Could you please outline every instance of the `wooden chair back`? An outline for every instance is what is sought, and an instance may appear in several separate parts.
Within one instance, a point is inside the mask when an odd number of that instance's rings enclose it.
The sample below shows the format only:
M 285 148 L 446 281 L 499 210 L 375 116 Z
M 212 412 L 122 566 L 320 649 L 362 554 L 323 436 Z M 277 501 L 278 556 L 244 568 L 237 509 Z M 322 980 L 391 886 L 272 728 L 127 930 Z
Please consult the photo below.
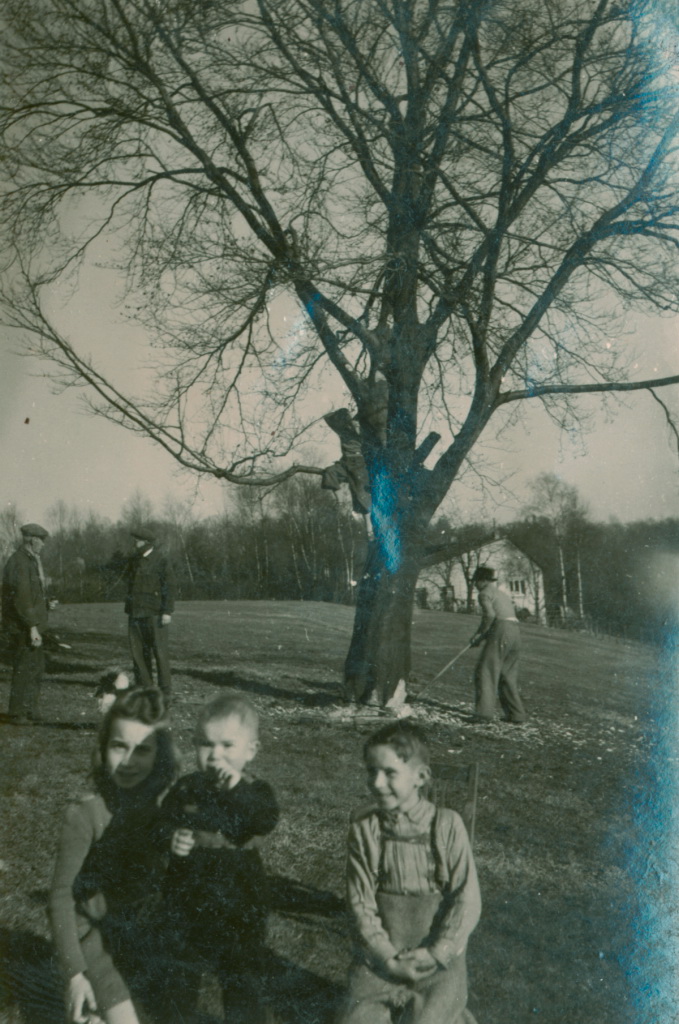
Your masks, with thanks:
M 432 779 L 431 786 L 431 800 L 439 806 L 453 808 L 459 812 L 464 822 L 473 849 L 476 825 L 479 778 L 479 762 L 461 765 L 445 761 L 436 761 L 431 764 Z

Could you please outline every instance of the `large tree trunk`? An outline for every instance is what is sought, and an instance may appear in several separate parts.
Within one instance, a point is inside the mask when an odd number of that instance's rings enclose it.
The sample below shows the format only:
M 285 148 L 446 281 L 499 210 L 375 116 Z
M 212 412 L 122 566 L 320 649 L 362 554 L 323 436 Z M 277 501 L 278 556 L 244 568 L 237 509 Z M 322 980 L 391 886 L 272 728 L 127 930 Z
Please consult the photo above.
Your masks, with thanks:
M 384 387 L 378 388 L 359 405 L 359 417 L 371 492 L 371 520 L 374 538 L 369 541 L 365 565 L 358 589 L 353 634 L 345 665 L 345 694 L 361 702 L 374 701 L 384 708 L 402 682 L 404 692 L 410 676 L 410 639 L 415 590 L 423 558 L 427 530 L 439 500 L 433 495 L 424 461 L 440 437 L 433 432 L 415 449 L 418 385 L 422 371 L 416 355 L 420 347 L 412 343 L 399 350 L 407 365 L 401 367 L 398 374 L 401 384 L 399 390 L 390 387 L 387 394 Z
M 421 551 L 419 542 L 412 541 L 402 550 L 399 564 L 394 568 L 388 553 L 377 539 L 369 543 L 363 575 L 359 583 L 353 633 L 345 665 L 345 683 L 346 695 L 361 702 L 376 701 L 383 708 L 395 692 L 401 679 L 407 685 L 410 672 L 410 648 L 414 593 L 419 572 Z

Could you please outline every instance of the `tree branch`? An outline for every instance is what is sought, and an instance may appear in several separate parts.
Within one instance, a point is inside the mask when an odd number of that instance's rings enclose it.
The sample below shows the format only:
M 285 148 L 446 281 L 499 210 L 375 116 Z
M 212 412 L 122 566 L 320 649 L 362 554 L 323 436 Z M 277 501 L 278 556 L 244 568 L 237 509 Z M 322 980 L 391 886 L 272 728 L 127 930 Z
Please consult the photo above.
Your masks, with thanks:
M 668 386 L 679 383 L 679 374 L 661 378 L 654 378 L 636 382 L 605 382 L 589 384 L 574 384 L 538 385 L 522 390 L 516 390 L 499 394 L 496 400 L 497 407 L 515 401 L 548 395 L 597 393 L 633 391 Z

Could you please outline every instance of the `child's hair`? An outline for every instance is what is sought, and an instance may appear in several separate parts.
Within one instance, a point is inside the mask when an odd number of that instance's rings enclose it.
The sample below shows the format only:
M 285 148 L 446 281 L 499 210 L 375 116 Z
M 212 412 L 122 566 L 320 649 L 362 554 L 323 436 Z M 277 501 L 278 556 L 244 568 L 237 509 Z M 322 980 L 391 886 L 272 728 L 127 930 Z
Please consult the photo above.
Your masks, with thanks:
M 179 760 L 170 734 L 166 708 L 160 691 L 155 688 L 134 687 L 121 693 L 106 712 L 99 731 L 98 741 L 93 754 L 93 778 L 95 787 L 110 808 L 119 802 L 120 796 L 119 788 L 109 774 L 106 767 L 106 752 L 113 722 L 117 719 L 133 720 L 152 727 L 157 739 L 157 752 L 152 771 L 143 785 L 144 797 L 150 798 L 158 795 L 170 785 L 179 773 Z
M 414 759 L 425 766 L 429 766 L 430 759 L 428 741 L 425 733 L 422 728 L 415 724 L 405 721 L 387 724 L 367 738 L 364 745 L 363 754 L 365 758 L 370 750 L 378 746 L 387 746 L 394 750 L 398 757 L 405 762 Z
M 208 722 L 227 718 L 233 716 L 237 717 L 243 725 L 251 730 L 253 736 L 257 738 L 259 726 L 259 717 L 255 708 L 248 698 L 241 694 L 235 693 L 221 695 L 206 703 L 200 711 L 196 725 L 197 735 Z

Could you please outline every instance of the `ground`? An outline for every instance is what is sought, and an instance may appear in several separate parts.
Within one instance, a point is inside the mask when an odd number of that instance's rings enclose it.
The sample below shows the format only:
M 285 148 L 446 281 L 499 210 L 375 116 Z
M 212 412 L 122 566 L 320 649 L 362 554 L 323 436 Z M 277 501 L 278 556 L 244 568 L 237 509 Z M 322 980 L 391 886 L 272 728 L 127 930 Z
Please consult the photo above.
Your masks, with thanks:
M 481 766 L 475 849 L 484 902 L 482 918 L 469 946 L 470 1005 L 480 1024 L 638 1024 L 679 1019 L 664 1013 L 664 979 L 648 960 L 652 937 L 640 935 L 639 921 L 646 920 L 654 883 L 641 885 L 650 789 L 673 758 L 662 746 L 663 701 L 670 706 L 674 683 L 653 648 L 533 626 L 523 626 L 522 688 L 531 719 L 525 727 L 471 724 L 470 681 L 476 652 L 470 650 L 435 686 L 422 687 L 470 638 L 477 621 L 474 617 L 417 610 L 414 622 L 412 701 L 416 717 L 430 728 L 436 761 Z M 180 603 L 173 621 L 171 647 L 175 671 L 174 728 L 187 770 L 192 768 L 191 728 L 198 706 L 226 686 L 248 692 L 263 715 L 262 746 L 254 767 L 275 786 L 283 809 L 282 822 L 264 849 L 277 907 L 271 922 L 272 963 L 276 965 L 279 1018 L 293 1024 L 328 1024 L 349 963 L 350 945 L 342 907 L 344 842 L 350 810 L 366 800 L 360 745 L 374 723 L 328 722 L 327 711 L 337 696 L 352 623 L 352 609 L 325 604 L 265 602 Z M 44 724 L 24 727 L 1 724 L 3 759 L 0 806 L 5 835 L 1 866 L 4 896 L 0 897 L 5 984 L 0 996 L 1 1024 L 61 1024 L 53 990 L 45 904 L 57 829 L 67 801 L 84 790 L 97 715 L 92 686 L 106 667 L 127 667 L 126 622 L 118 605 L 61 606 L 53 616 L 53 626 L 73 649 L 53 657 L 43 695 Z M 0 702 L 7 699 L 9 670 L 0 675 Z M 205 1011 L 215 1010 L 214 994 L 207 986 Z

